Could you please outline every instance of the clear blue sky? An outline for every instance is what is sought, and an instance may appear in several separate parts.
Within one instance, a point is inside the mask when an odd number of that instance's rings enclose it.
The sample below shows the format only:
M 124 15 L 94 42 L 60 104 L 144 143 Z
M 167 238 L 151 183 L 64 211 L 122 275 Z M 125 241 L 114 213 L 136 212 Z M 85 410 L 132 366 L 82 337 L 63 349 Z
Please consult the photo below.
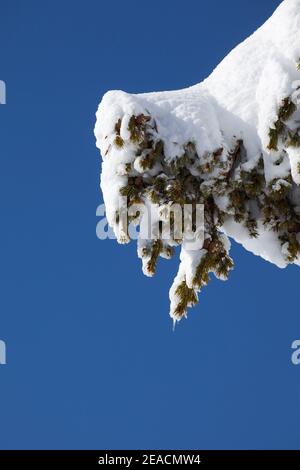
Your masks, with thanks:
M 300 368 L 291 364 L 291 342 L 300 337 L 299 296 L 299 270 L 293 266 L 283 272 L 235 245 L 231 251 L 237 265 L 229 282 L 212 281 L 202 294 L 200 303 L 173 333 L 168 313 L 168 289 L 176 271 L 177 261 L 161 261 L 156 278 L 148 279 L 142 275 L 135 245 L 119 246 L 113 241 L 98 241 L 95 234 L 97 205 L 103 201 L 98 187 L 100 162 L 93 135 L 94 113 L 103 93 L 111 88 L 135 92 L 181 88 L 202 80 L 233 47 L 257 28 L 279 4 L 279 0 L 171 1 L 68 1 L 1 0 L 0 35 L 0 78 L 7 82 L 7 105 L 0 107 L 0 155 L 1 253 L 0 338 L 7 342 L 8 364 L 0 367 L 0 448 L 99 448 L 165 448 L 176 449 L 203 448 L 300 448 Z

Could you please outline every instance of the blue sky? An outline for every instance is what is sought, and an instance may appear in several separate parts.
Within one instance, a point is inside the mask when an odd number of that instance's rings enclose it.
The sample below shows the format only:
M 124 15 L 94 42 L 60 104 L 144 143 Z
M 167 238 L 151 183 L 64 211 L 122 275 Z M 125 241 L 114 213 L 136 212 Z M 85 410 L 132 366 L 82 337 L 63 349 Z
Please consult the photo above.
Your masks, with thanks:
M 119 246 L 113 241 L 98 241 L 95 234 L 97 205 L 103 201 L 99 188 L 100 161 L 93 137 L 94 113 L 103 93 L 111 88 L 135 92 L 181 88 L 202 80 L 233 47 L 257 28 L 274 10 L 280 1 L 236 0 L 201 2 L 195 0 L 138 2 L 134 0 L 109 2 L 91 0 L 50 2 L 1 0 L 0 35 L 1 62 L 0 77 L 7 85 L 7 105 L 0 107 L 0 154 L 1 254 L 0 339 L 6 340 L 8 365 L 0 367 L 0 449 L 52 448 L 73 449 L 155 448 L 184 449 L 300 448 L 300 368 L 291 364 L 291 343 L 300 337 L 299 299 L 299 271 L 293 266 L 283 271 L 246 252 L 234 243 L 232 251 L 237 267 L 226 284 L 214 279 L 201 295 L 200 303 L 173 333 L 168 313 L 168 290 L 177 268 L 177 260 L 161 261 L 155 279 L 147 279 L 142 275 L 135 245 Z

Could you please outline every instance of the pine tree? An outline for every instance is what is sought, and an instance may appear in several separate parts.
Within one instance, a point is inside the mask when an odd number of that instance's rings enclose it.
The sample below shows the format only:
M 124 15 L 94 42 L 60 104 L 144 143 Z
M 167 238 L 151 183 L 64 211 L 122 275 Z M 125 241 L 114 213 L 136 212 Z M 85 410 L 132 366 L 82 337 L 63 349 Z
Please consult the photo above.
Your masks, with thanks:
M 143 263 L 143 272 L 149 276 L 154 275 L 159 257 L 170 258 L 176 246 L 182 245 L 180 267 L 170 292 L 172 318 L 176 321 L 187 315 L 187 309 L 197 303 L 199 293 L 213 274 L 221 279 L 227 279 L 234 265 L 229 255 L 230 245 L 228 235 L 248 247 L 255 243 L 255 251 L 281 267 L 293 263 L 300 264 L 300 105 L 294 93 L 294 82 L 300 79 L 299 45 L 300 41 L 300 0 L 285 0 L 269 21 L 240 47 L 230 54 L 207 80 L 187 90 L 144 95 L 131 95 L 121 92 L 109 92 L 104 97 L 98 111 L 95 133 L 103 158 L 102 188 L 108 201 L 109 194 L 126 196 L 129 206 L 138 203 L 145 207 L 152 206 L 159 215 L 175 204 L 182 208 L 187 204 L 204 206 L 204 245 L 192 254 L 186 246 L 184 237 L 175 237 L 174 213 L 170 215 L 170 239 L 164 240 L 159 232 L 156 239 L 138 239 L 138 253 Z M 117 232 L 119 219 L 113 216 L 115 208 L 111 205 L 109 222 Z M 269 37 L 276 38 L 274 49 L 270 50 Z M 277 29 L 278 22 L 284 25 L 281 38 Z M 134 221 L 142 223 L 143 215 L 142 210 Z M 266 233 L 271 241 L 267 248 L 265 240 Z M 248 83 L 248 96 L 244 91 L 244 82 Z M 187 115 L 183 116 L 180 105 L 184 105 Z M 274 75 L 270 81 L 269 71 L 275 69 Z M 255 56 L 258 49 L 261 55 L 259 62 Z M 284 59 L 278 63 L 278 51 Z M 239 69 L 241 63 L 245 63 L 245 70 Z M 282 83 L 287 84 L 284 89 L 280 88 Z M 290 50 L 284 48 L 289 42 Z M 109 178 L 114 173 L 114 182 Z M 166 131 L 165 122 L 170 124 Z M 262 63 L 263 53 L 266 60 Z

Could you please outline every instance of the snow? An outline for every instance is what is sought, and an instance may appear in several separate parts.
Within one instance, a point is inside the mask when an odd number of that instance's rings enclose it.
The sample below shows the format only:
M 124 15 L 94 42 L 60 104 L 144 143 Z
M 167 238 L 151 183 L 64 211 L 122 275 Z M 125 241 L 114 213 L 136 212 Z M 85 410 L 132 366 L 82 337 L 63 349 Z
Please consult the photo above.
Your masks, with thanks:
M 184 90 L 138 94 L 129 94 L 122 91 L 110 91 L 105 94 L 98 108 L 95 130 L 96 143 L 103 157 L 101 184 L 109 224 L 116 229 L 115 214 L 120 196 L 120 189 L 127 184 L 126 165 L 131 163 L 136 174 L 143 174 L 142 159 L 136 156 L 137 147 L 130 139 L 129 124 L 131 116 L 148 115 L 155 121 L 156 129 L 152 138 L 164 141 L 164 157 L 166 162 L 173 162 L 184 153 L 187 142 L 194 142 L 200 164 L 206 163 L 205 156 L 220 148 L 224 149 L 222 157 L 226 165 L 226 155 L 232 150 L 235 139 L 242 139 L 247 153 L 246 159 L 243 163 L 243 170 L 248 171 L 255 167 L 260 157 L 264 159 L 264 172 L 267 183 L 276 180 L 285 182 L 290 172 L 293 180 L 293 199 L 300 208 L 300 196 L 296 185 L 300 185 L 300 147 L 286 147 L 279 141 L 278 151 L 269 150 L 269 130 L 275 128 L 279 109 L 284 99 L 293 95 L 296 80 L 300 81 L 300 72 L 296 65 L 300 57 L 300 0 L 285 0 L 266 23 L 230 53 L 203 82 Z M 245 227 L 231 219 L 224 224 L 222 231 L 253 253 L 282 268 L 288 265 L 286 245 L 280 246 L 276 233 L 272 232 L 259 221 L 257 238 L 250 238 Z M 190 252 L 182 246 L 179 271 L 170 292 L 171 314 L 173 318 L 176 301 L 176 286 L 185 279 L 189 286 L 204 250 Z M 114 143 L 116 133 L 115 126 L 119 119 L 121 123 L 119 133 L 124 144 L 119 149 Z M 225 210 L 228 203 L 226 197 L 215 197 L 215 202 L 221 210 Z M 161 169 L 158 165 L 147 172 L 148 176 L 158 175 Z M 143 260 L 145 274 L 149 274 L 145 264 L 147 260 Z M 143 242 L 139 240 L 139 255 Z M 294 262 L 300 266 L 299 256 Z M 297 124 L 290 122 L 291 128 Z M 191 174 L 197 170 L 190 168 Z

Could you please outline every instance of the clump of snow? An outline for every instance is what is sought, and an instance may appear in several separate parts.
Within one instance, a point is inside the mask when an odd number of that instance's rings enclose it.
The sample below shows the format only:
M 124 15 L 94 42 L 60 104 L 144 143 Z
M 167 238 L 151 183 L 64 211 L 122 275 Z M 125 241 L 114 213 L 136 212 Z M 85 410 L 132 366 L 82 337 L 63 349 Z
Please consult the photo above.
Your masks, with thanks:
M 299 62 L 300 54 L 300 0 L 285 0 L 266 23 L 230 53 L 203 82 L 184 90 L 138 94 L 129 94 L 122 91 L 110 91 L 105 94 L 98 108 L 95 135 L 103 160 L 101 183 L 109 224 L 117 231 L 115 214 L 118 206 L 121 190 L 128 184 L 129 178 L 141 176 L 146 183 L 158 177 L 167 178 L 170 184 L 174 184 L 174 178 L 166 176 L 164 166 L 173 164 L 189 152 L 193 154 L 187 167 L 191 176 L 198 178 L 201 191 L 213 191 L 217 180 L 221 178 L 220 167 L 227 169 L 229 176 L 237 181 L 242 172 L 249 173 L 256 169 L 262 157 L 266 190 L 278 194 L 285 189 L 296 213 L 300 216 L 300 144 L 299 129 L 300 115 L 295 94 L 295 83 L 300 80 Z M 231 246 L 227 236 L 240 243 L 248 250 L 281 268 L 292 262 L 300 265 L 300 257 L 295 255 L 291 261 L 288 243 L 278 238 L 278 234 L 263 221 L 257 208 L 252 209 L 257 218 L 257 236 L 250 237 L 248 229 L 234 217 L 227 193 L 213 194 L 215 206 L 228 215 L 220 228 L 222 250 L 227 254 Z M 178 287 L 184 282 L 188 289 L 193 289 L 193 280 L 198 266 L 207 250 L 189 251 L 183 243 L 178 274 L 170 291 L 171 315 L 175 320 L 182 318 L 177 311 L 180 291 Z M 148 131 L 151 135 L 152 149 L 140 151 L 139 136 L 132 138 L 132 116 L 141 117 L 136 126 L 148 126 Z M 138 240 L 138 254 L 143 260 L 143 272 L 149 276 L 154 273 L 149 269 L 152 253 L 147 251 L 147 240 Z M 151 158 L 153 149 L 163 141 L 163 162 L 159 159 L 145 169 L 144 158 Z M 244 151 L 239 168 L 234 166 L 232 155 L 237 142 L 242 142 Z M 159 215 L 160 202 L 152 203 L 145 190 L 142 203 L 156 206 Z M 213 154 L 219 161 L 218 166 L 204 171 L 198 169 L 208 168 Z M 283 103 L 292 108 L 293 112 L 281 119 L 280 112 L 284 112 Z M 188 306 L 195 303 L 196 299 L 187 289 Z M 286 143 L 292 134 L 296 139 L 294 145 Z M 165 247 L 157 255 L 169 257 Z M 127 241 L 126 234 L 122 233 L 121 241 Z M 271 146 L 270 140 L 272 136 L 276 139 Z M 299 232 L 294 236 L 300 243 Z M 175 245 L 171 239 L 170 246 Z

